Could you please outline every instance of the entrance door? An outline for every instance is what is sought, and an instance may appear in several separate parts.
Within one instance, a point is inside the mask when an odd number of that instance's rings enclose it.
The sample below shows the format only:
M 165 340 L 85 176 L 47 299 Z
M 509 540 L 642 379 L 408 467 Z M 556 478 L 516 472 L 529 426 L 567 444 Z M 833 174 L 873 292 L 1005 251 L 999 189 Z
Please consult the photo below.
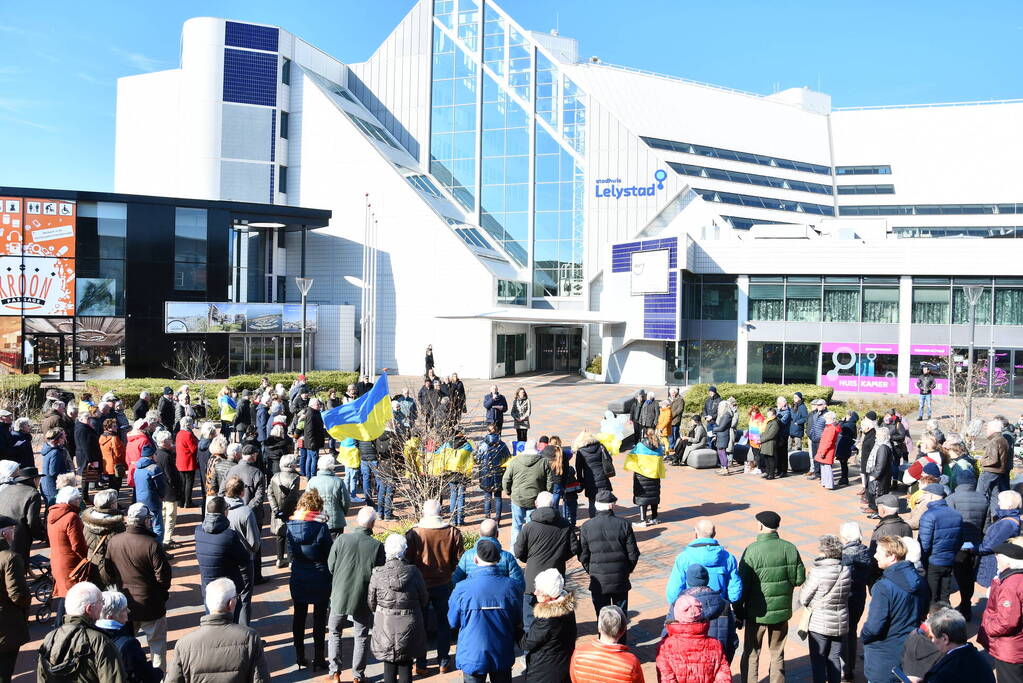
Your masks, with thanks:
M 550 328 L 537 332 L 538 364 L 538 369 L 557 372 L 575 372 L 581 367 L 582 357 L 582 343 L 581 330 L 568 328 Z
M 40 375 L 43 381 L 65 381 L 65 366 L 70 369 L 71 363 L 67 353 L 64 334 L 28 334 L 27 339 L 27 351 L 31 351 L 31 357 L 25 357 L 26 371 Z
M 504 335 L 505 351 L 505 376 L 508 377 L 515 375 L 516 359 L 516 350 L 515 345 L 516 335 Z

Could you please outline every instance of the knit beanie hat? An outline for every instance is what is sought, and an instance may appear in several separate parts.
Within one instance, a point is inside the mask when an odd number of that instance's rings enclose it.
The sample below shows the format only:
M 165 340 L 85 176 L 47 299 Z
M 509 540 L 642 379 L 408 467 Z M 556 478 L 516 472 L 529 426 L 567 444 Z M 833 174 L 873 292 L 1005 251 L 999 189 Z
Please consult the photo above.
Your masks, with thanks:
M 709 581 L 709 574 L 705 567 L 695 563 L 688 566 L 686 572 L 686 585 L 690 587 L 699 586 L 707 586 Z
M 557 569 L 550 568 L 537 574 L 534 580 L 535 590 L 551 598 L 558 598 L 564 593 L 564 579 Z
M 703 617 L 701 604 L 695 597 L 688 595 L 682 595 L 676 601 L 673 610 L 673 615 L 676 622 L 683 623 L 692 623 L 701 621 Z

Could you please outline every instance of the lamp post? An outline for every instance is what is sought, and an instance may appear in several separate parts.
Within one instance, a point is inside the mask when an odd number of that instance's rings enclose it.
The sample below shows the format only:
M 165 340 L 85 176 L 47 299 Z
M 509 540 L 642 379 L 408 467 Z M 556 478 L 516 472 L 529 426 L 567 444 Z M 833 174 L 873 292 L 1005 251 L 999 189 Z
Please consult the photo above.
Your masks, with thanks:
M 973 380 L 973 371 L 975 340 L 976 316 L 976 307 L 982 294 L 984 289 L 984 285 L 965 285 L 964 292 L 970 307 L 970 337 L 967 364 L 967 392 L 966 421 L 967 425 L 972 419 L 972 406 L 974 389 Z
M 307 296 L 313 283 L 313 278 L 296 277 L 295 280 L 301 294 L 301 303 L 302 309 L 300 367 L 303 375 L 306 373 L 306 332 L 307 324 L 306 320 L 307 308 Z

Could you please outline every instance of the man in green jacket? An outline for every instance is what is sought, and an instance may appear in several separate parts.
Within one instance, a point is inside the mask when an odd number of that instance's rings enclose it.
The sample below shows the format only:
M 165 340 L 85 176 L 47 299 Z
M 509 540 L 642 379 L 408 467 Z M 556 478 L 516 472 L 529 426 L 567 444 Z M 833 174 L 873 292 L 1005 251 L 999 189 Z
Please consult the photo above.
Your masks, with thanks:
M 766 634 L 770 653 L 770 683 L 784 683 L 784 646 L 788 631 L 788 622 L 792 615 L 793 590 L 805 582 L 805 570 L 796 546 L 779 538 L 777 530 L 781 522 L 780 516 L 772 511 L 761 511 L 755 517 L 759 525 L 759 532 L 756 540 L 743 552 L 738 569 L 744 588 L 741 600 L 734 605 L 739 627 L 745 621 L 744 644 L 741 662 L 741 682 L 746 683 L 757 683 L 759 675 L 759 657 L 763 639 Z
M 118 650 L 102 631 L 94 626 L 102 608 L 102 594 L 93 583 L 81 582 L 70 588 L 65 598 L 66 619 L 62 625 L 47 635 L 40 647 L 36 672 L 38 681 L 93 681 L 105 683 L 127 683 L 128 679 Z
M 328 567 L 332 575 L 330 614 L 328 624 L 328 639 L 329 681 L 339 681 L 343 670 L 341 650 L 341 638 L 345 623 L 346 615 L 350 617 L 353 625 L 353 657 L 352 661 L 353 679 L 357 682 L 366 680 L 365 670 L 368 656 L 369 634 L 372 624 L 372 613 L 368 605 L 368 588 L 373 568 L 385 564 L 384 545 L 372 537 L 372 532 L 376 519 L 376 513 L 372 507 L 362 507 L 359 512 L 355 526 L 335 539 L 328 558 Z
M 542 491 L 550 491 L 553 487 L 552 473 L 549 461 L 537 452 L 534 441 L 523 442 L 506 469 L 502 482 L 502 489 L 511 498 L 512 512 L 512 521 L 511 542 L 513 547 L 521 528 L 530 519 L 535 508 L 536 497 Z

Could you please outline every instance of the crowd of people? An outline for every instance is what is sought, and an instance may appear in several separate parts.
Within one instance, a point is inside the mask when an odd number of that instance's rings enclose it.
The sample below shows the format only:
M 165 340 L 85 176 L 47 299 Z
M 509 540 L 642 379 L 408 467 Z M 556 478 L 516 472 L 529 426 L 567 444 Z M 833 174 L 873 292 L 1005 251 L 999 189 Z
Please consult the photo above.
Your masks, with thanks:
M 736 653 L 743 682 L 758 681 L 763 648 L 772 683 L 785 679 L 785 645 L 796 608 L 815 683 L 852 680 L 861 659 L 867 681 L 992 679 L 991 666 L 967 640 L 975 582 L 989 590 L 978 640 L 992 658 L 999 681 L 1023 680 L 1023 552 L 1020 482 L 1010 482 L 1014 433 L 1003 417 L 988 421 L 983 439 L 943 432 L 932 419 L 916 443 L 900 415 L 850 414 L 840 420 L 819 400 L 806 407 L 799 392 L 764 410 L 751 406 L 747 428 L 739 429 L 737 401 L 719 396 L 714 386 L 688 430 L 686 405 L 676 387 L 662 400 L 641 391 L 633 405 L 632 504 L 640 510 L 635 523 L 619 514 L 615 460 L 597 435 L 582 431 L 569 446 L 556 436 L 528 440 L 532 406 L 524 388 L 509 401 L 494 385 L 480 401 L 486 434 L 475 449 L 465 438 L 468 397 L 457 375 L 437 379 L 428 349 L 426 376 L 418 397 L 406 390 L 392 398 L 393 419 L 378 440 L 337 442 L 325 430 L 321 412 L 358 399 L 374 386 L 368 377 L 322 398 L 298 375 L 290 388 L 264 380 L 254 391 L 223 388 L 212 407 L 190 399 L 190 387 L 166 388 L 155 402 L 143 391 L 127 416 L 120 398 L 48 394 L 42 417 L 41 469 L 37 469 L 31 422 L 0 410 L 0 521 L 0 682 L 11 680 L 20 648 L 30 640 L 28 567 L 33 543 L 48 544 L 55 626 L 37 651 L 36 677 L 44 681 L 267 681 L 269 676 L 263 641 L 252 627 L 255 587 L 265 582 L 262 541 L 266 527 L 276 542 L 276 568 L 288 571 L 294 664 L 330 681 L 366 680 L 370 653 L 383 665 L 385 682 L 460 670 L 465 681 L 510 681 L 514 662 L 522 661 L 526 681 L 643 682 L 642 667 L 628 639 L 630 579 L 642 557 L 634 529 L 657 525 L 663 462 L 684 463 L 696 447 L 713 449 L 721 473 L 784 478 L 806 442 L 810 477 L 828 489 L 850 484 L 850 459 L 860 458 L 863 512 L 877 523 L 867 538 L 856 521 L 836 522 L 836 533 L 821 536 L 813 562 L 805 565 L 795 545 L 781 537 L 782 516 L 770 510 L 756 511 L 759 533 L 740 554 L 721 546 L 712 519 L 696 520 L 692 540 L 676 556 L 665 590 L 665 620 L 655 659 L 658 681 L 728 682 Z M 440 496 L 416 503 L 395 495 L 395 481 L 419 466 L 423 426 L 453 449 L 472 449 L 472 475 L 456 470 L 439 476 L 451 484 L 446 506 Z M 167 616 L 175 559 L 194 551 L 205 615 L 187 636 L 169 644 Z M 586 574 L 598 636 L 580 639 L 576 621 L 577 597 L 566 585 L 566 567 L 574 557 Z M 470 480 L 480 487 L 483 516 L 473 548 L 465 549 L 465 495 Z M 202 516 L 191 540 L 176 536 L 178 510 L 200 507 Z M 376 522 L 394 518 L 396 509 L 419 519 L 409 528 L 375 535 Z M 510 505 L 511 546 L 498 541 L 506 497 Z M 903 515 L 899 489 L 907 486 L 909 515 Z M 588 515 L 579 520 L 579 495 L 587 497 Z M 357 467 L 345 461 L 345 448 L 359 453 Z M 505 438 L 506 413 L 516 438 Z

